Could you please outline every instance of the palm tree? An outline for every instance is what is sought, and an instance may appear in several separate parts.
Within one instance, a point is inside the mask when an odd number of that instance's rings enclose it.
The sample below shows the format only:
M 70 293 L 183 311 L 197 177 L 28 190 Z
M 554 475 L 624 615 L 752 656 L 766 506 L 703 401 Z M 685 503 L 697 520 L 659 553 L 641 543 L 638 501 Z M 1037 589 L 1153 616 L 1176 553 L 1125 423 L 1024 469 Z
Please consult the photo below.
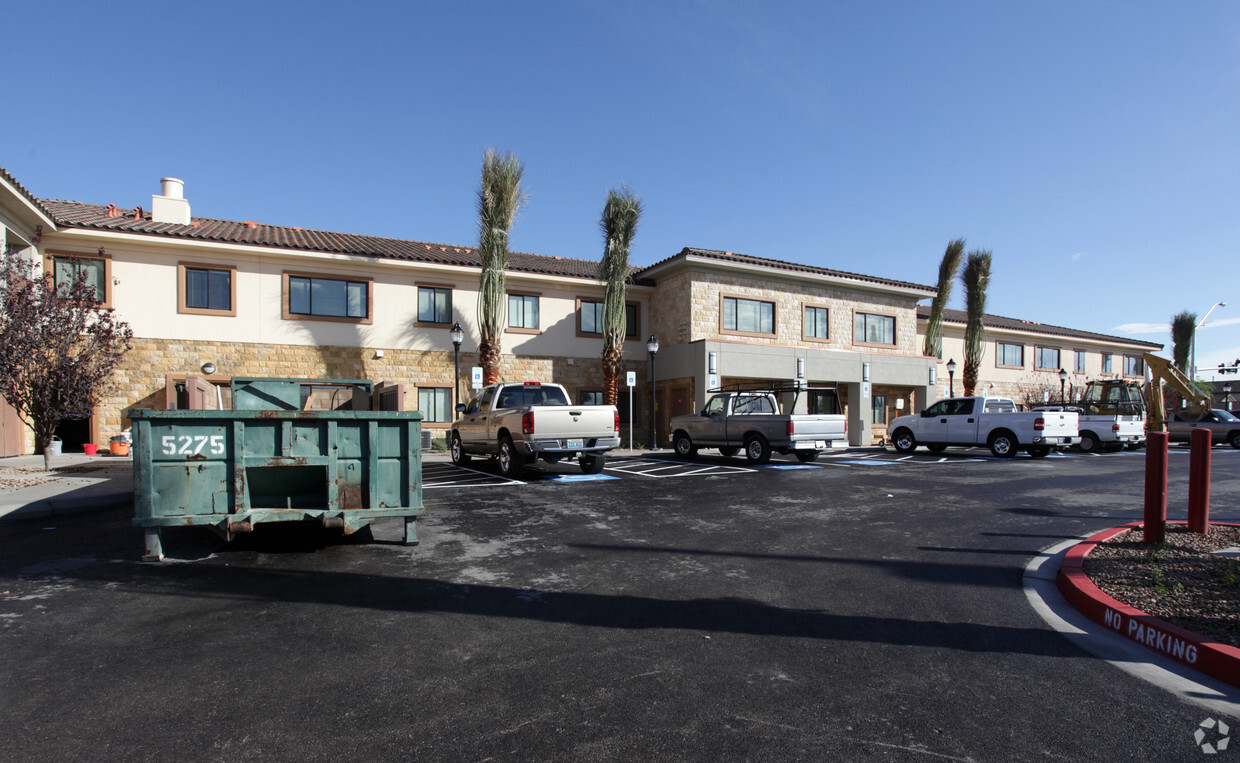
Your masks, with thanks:
M 603 341 L 602 366 L 604 381 L 604 404 L 617 405 L 619 390 L 619 379 L 623 355 L 622 350 L 626 332 L 626 286 L 629 279 L 629 252 L 642 211 L 642 201 L 625 186 L 619 191 L 610 189 L 600 221 L 600 227 L 604 235 L 605 247 L 599 270 L 599 277 L 605 284 L 603 308 Z
M 1171 322 L 1171 334 L 1173 342 L 1173 363 L 1182 373 L 1189 373 L 1188 364 L 1197 321 L 1196 313 L 1184 311 L 1174 316 Z
M 482 268 L 480 277 L 478 306 L 479 352 L 486 386 L 498 382 L 501 359 L 501 335 L 506 308 L 506 289 L 505 274 L 508 250 L 508 234 L 518 210 L 525 200 L 520 188 L 524 167 L 514 154 L 507 152 L 500 154 L 494 149 L 487 149 L 484 155 L 481 184 L 478 196 L 479 230 L 479 252 Z
M 968 253 L 960 278 L 965 289 L 967 317 L 965 335 L 965 361 L 962 373 L 962 382 L 965 396 L 973 396 L 976 386 L 983 354 L 983 317 L 985 313 L 985 298 L 989 283 L 992 255 L 991 251 L 975 250 Z
M 941 342 L 943 314 L 950 297 L 952 286 L 964 252 L 965 240 L 961 238 L 949 242 L 940 264 L 937 293 L 932 302 L 926 332 L 923 354 L 930 357 L 941 357 Z

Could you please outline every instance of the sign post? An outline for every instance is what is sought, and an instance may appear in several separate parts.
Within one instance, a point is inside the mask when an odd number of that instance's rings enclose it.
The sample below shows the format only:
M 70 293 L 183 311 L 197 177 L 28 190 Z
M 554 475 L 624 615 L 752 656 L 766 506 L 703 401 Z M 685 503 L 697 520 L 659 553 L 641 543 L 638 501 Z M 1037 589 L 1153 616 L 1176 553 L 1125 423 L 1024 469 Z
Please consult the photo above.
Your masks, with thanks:
M 636 375 L 635 371 L 628 371 L 626 377 L 626 383 L 628 388 L 629 400 L 629 422 L 630 444 L 629 450 L 631 456 L 633 453 L 633 404 L 633 392 L 636 382 Z
M 472 387 L 474 390 L 478 390 L 482 388 L 483 374 L 483 369 L 480 367 L 472 367 Z

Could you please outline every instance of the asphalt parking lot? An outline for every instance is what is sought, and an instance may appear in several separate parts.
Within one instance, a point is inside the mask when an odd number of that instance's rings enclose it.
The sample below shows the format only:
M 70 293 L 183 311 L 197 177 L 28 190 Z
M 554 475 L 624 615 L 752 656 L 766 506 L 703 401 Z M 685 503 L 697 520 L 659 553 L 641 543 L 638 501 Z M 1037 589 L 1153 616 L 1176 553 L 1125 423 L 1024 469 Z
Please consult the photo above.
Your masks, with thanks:
M 426 465 L 420 546 L 400 546 L 398 521 L 349 540 L 315 528 L 267 526 L 229 546 L 193 529 L 167 533 L 165 564 L 141 563 L 142 538 L 125 509 L 0 523 L 0 734 L 7 759 L 285 759 L 416 758 L 420 760 L 767 759 L 1019 760 L 1116 758 L 1186 760 L 1202 756 L 1192 736 L 1209 713 L 1098 659 L 1053 630 L 1031 609 L 1020 584 L 1026 563 L 1048 545 L 1141 518 L 1141 453 L 995 460 L 982 450 L 938 454 L 853 451 L 807 465 L 781 458 L 764 468 L 704 453 L 692 463 L 661 455 L 614 459 L 596 482 L 568 465 L 530 471 L 519 483 L 506 480 L 484 460 L 462 470 L 440 461 Z M 1240 522 L 1240 451 L 1214 449 L 1213 518 Z M 1186 503 L 1187 455 L 1171 457 L 1170 516 L 1183 518 Z

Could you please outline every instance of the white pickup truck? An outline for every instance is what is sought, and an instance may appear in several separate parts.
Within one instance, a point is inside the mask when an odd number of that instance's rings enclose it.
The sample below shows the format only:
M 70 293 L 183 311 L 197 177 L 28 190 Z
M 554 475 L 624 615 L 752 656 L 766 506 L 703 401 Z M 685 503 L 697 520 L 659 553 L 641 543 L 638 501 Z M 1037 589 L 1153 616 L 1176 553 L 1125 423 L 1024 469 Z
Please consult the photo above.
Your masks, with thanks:
M 452 462 L 458 465 L 466 464 L 474 454 L 498 459 L 501 472 L 512 479 L 518 477 L 526 466 L 540 458 L 551 463 L 575 457 L 584 473 L 596 474 L 603 470 L 607 451 L 619 447 L 619 415 L 616 407 L 609 405 L 580 405 L 571 403 L 566 390 L 558 384 L 536 382 L 496 383 L 483 389 L 467 404 L 459 404 L 456 411 L 461 415 L 452 425 L 449 437 Z
M 996 397 L 965 397 L 940 400 L 916 415 L 901 416 L 893 420 L 888 427 L 889 439 L 900 453 L 911 453 L 921 444 L 933 452 L 941 452 L 948 446 L 967 447 L 988 446 L 995 457 L 1012 457 L 1020 450 L 1025 450 L 1034 458 L 1046 457 L 1053 448 L 1074 444 L 1078 438 L 1078 414 L 1070 411 L 1020 412 L 1011 399 Z
M 692 458 L 700 447 L 717 448 L 723 456 L 733 456 L 743 448 L 748 462 L 760 464 L 768 462 L 772 453 L 793 454 L 802 462 L 815 461 L 821 452 L 847 449 L 847 423 L 839 403 L 837 390 L 830 388 L 805 388 L 790 386 L 720 392 L 711 396 L 701 413 L 674 417 L 670 424 L 672 446 L 678 455 Z M 781 412 L 778 394 L 792 392 L 797 393 L 814 392 L 815 405 L 826 411 L 812 414 L 786 414 Z M 795 408 L 795 399 L 790 407 Z

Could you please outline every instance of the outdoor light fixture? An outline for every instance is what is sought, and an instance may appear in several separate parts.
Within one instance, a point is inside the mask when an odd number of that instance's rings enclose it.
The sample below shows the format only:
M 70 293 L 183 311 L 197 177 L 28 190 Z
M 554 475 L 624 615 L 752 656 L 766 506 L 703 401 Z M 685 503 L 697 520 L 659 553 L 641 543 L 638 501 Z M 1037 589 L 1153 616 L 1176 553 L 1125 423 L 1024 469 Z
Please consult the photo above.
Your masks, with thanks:
M 1210 315 L 1217 307 L 1226 307 L 1227 303 L 1223 301 L 1219 301 L 1212 306 L 1206 313 L 1204 317 L 1196 324 L 1190 344 L 1190 357 L 1191 355 L 1190 368 L 1191 372 L 1190 377 L 1194 381 L 1197 377 L 1197 368 L 1195 360 L 1195 348 L 1196 330 L 1204 326 Z
M 1068 374 L 1065 370 L 1061 368 L 1058 373 L 1061 384 L 1061 403 L 1066 403 L 1065 394 L 1065 387 Z
M 936 384 L 936 367 L 932 366 L 928 368 L 928 384 L 932 386 Z
M 870 381 L 870 363 L 866 362 L 863 362 L 862 367 L 862 379 L 865 383 Z
M 647 343 L 647 348 L 650 358 L 651 398 L 650 423 L 651 430 L 651 445 L 652 451 L 657 445 L 656 422 L 655 414 L 656 398 L 656 390 L 655 357 L 660 347 L 659 342 L 656 336 L 652 334 Z
M 208 361 L 201 366 L 201 369 L 204 374 L 209 375 L 214 374 L 216 370 L 216 367 L 214 363 Z
M 460 413 L 456 411 L 457 401 L 457 396 L 459 392 L 459 355 L 460 349 L 463 339 L 464 333 L 458 322 L 454 324 L 450 332 L 451 341 L 454 347 L 454 374 L 453 405 L 454 417 L 459 418 Z
M 953 358 L 949 360 L 946 366 L 949 374 L 949 397 L 954 397 L 954 375 L 957 365 Z
M 797 376 L 798 379 L 802 379 L 805 378 L 805 358 L 797 358 L 796 362 Z
M 713 375 L 717 373 L 717 352 L 708 352 L 708 373 Z M 657 348 L 657 342 L 656 344 L 656 350 Z

